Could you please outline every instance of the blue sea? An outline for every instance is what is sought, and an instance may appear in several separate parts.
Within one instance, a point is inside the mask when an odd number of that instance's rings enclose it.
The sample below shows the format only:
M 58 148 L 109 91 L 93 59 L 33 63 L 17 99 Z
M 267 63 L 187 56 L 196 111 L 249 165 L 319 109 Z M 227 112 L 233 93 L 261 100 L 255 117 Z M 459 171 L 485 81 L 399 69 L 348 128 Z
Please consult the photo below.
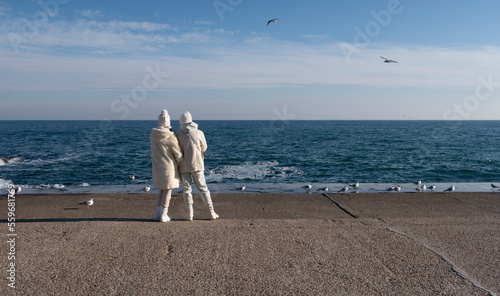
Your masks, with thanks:
M 441 191 L 454 184 L 457 191 L 491 191 L 490 183 L 500 183 L 500 121 L 264 121 L 200 121 L 198 126 L 206 135 L 208 149 L 205 155 L 206 177 L 210 191 L 222 193 L 239 192 L 238 188 L 244 184 L 249 192 L 304 193 L 303 185 L 312 184 L 312 192 L 327 185 L 330 192 L 336 192 L 346 184 L 360 183 L 359 192 L 380 192 L 400 183 L 402 191 L 416 192 L 415 182 L 422 179 L 422 184 L 437 185 L 436 191 Z M 87 193 L 138 192 L 146 185 L 152 183 L 149 135 L 157 121 L 0 121 L 0 136 L 2 143 L 0 151 L 0 190 L 4 192 L 9 185 L 20 185 L 24 193 Z M 173 120 L 173 130 L 178 129 Z

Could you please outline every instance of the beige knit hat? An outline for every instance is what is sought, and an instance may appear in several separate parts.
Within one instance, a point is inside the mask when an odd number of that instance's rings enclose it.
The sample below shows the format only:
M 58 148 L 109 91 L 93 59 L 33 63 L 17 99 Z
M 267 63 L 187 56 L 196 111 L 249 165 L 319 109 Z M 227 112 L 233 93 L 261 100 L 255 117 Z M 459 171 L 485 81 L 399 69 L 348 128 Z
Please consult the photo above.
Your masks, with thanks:
M 167 110 L 165 109 L 164 108 L 158 118 L 158 126 L 163 127 L 168 127 L 171 125 L 170 121 L 170 117 Z

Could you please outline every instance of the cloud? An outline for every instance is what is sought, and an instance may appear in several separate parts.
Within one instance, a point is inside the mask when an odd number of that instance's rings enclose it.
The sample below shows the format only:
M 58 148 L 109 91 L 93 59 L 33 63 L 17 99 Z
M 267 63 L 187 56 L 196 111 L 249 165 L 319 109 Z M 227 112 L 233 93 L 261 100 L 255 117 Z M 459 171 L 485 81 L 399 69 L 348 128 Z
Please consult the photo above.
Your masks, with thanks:
M 4 2 L 0 2 L 0 16 L 4 16 L 8 14 L 9 11 L 10 13 L 10 8 L 8 4 Z
M 97 10 L 94 10 L 88 9 L 81 12 L 81 15 L 86 18 L 97 18 L 102 16 L 102 15 L 101 11 Z
M 62 21 L 51 21 L 41 24 L 35 24 L 24 19 L 9 20 L 0 21 L 0 32 L 9 37 L 10 44 L 4 41 L 2 45 L 6 47 L 10 46 L 17 51 L 21 50 L 33 52 L 38 50 L 46 52 L 51 52 L 63 51 L 67 54 L 72 52 L 79 53 L 90 50 L 95 53 L 131 54 L 144 52 L 162 52 L 168 44 L 202 44 L 223 42 L 225 37 L 234 35 L 234 33 L 223 29 L 206 27 L 206 22 L 201 26 L 192 24 L 190 28 L 181 30 L 178 26 L 164 23 L 111 21 L 103 21 L 80 19 L 72 22 Z
M 372 43 L 370 47 L 358 48 L 347 55 L 342 43 L 321 41 L 319 45 L 311 38 L 306 42 L 277 40 L 266 34 L 253 33 L 241 40 L 239 33 L 211 27 L 203 21 L 201 27 L 194 24 L 186 29 L 172 24 L 140 22 L 104 21 L 81 19 L 73 22 L 53 21 L 40 28 L 18 54 L 14 52 L 6 40 L 0 49 L 1 76 L 0 89 L 13 91 L 30 90 L 55 90 L 112 89 L 128 88 L 135 83 L 146 66 L 159 65 L 171 74 L 158 89 L 251 89 L 285 87 L 299 87 L 315 85 L 335 86 L 352 85 L 393 88 L 413 87 L 458 89 L 477 85 L 477 77 L 500 74 L 494 65 L 500 64 L 500 47 L 458 48 L 432 47 L 397 44 L 382 44 Z M 3 22 L 0 28 L 4 33 L 13 31 L 17 26 Z M 383 64 L 380 56 L 398 60 L 400 64 Z

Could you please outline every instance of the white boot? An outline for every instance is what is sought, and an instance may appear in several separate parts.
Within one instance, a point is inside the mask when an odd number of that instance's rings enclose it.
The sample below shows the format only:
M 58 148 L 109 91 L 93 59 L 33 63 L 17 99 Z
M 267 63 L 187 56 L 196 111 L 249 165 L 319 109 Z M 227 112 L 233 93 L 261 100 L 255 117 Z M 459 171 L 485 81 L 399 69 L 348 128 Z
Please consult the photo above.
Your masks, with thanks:
M 211 206 L 208 206 L 208 209 L 210 213 L 211 219 L 214 220 L 219 218 L 219 215 L 216 214 L 214 210 L 213 205 L 209 205 Z
M 158 206 L 157 205 L 156 210 L 153 220 L 158 221 L 160 220 L 162 214 L 163 208 L 164 207 Z
M 162 213 L 160 218 L 160 222 L 167 222 L 171 220 L 169 216 L 168 215 L 168 206 L 167 208 L 163 208 L 162 206 Z
M 194 214 L 193 205 L 191 204 L 187 206 L 188 210 L 188 214 L 187 219 L 188 221 L 192 221 L 194 217 Z

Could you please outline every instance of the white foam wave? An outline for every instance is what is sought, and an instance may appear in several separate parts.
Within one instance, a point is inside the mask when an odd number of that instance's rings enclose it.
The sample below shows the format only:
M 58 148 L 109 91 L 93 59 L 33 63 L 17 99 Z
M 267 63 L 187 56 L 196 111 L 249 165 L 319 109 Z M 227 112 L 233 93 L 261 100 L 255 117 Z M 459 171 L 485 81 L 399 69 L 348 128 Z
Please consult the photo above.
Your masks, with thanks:
M 9 157 L 5 158 L 0 158 L 0 166 L 11 164 L 21 163 L 23 160 L 23 158 L 19 157 Z
M 13 184 L 14 185 L 11 180 L 0 179 L 0 189 L 5 189 L 12 188 Z
M 293 175 L 303 174 L 303 172 L 294 167 L 280 167 L 278 161 L 272 161 L 268 162 L 246 162 L 240 165 L 230 165 L 206 171 L 206 178 L 208 182 L 222 182 L 230 180 L 254 180 L 254 181 L 270 179 L 277 179 L 286 178 Z

